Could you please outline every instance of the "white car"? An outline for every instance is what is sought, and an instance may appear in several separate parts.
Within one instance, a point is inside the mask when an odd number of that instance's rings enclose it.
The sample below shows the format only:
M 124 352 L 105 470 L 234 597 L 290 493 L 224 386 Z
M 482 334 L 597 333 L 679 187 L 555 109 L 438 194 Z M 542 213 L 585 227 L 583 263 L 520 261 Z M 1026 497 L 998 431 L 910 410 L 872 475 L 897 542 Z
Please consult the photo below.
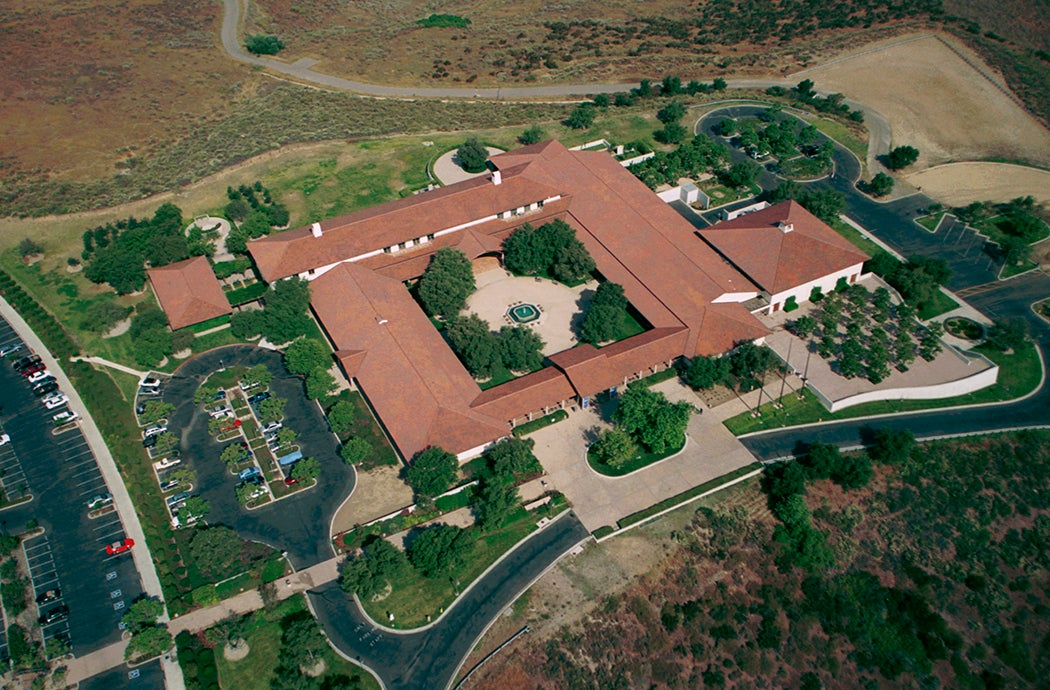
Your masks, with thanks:
M 22 345 L 19 343 L 14 343 L 3 346 L 0 350 L 0 357 L 6 357 L 22 350 Z
M 60 395 L 49 397 L 44 399 L 44 403 L 47 409 L 55 409 L 64 405 L 68 402 L 68 398 L 64 395 L 60 394 Z
M 0 446 L 6 445 L 10 441 L 10 437 L 8 434 L 4 433 L 5 434 L 0 434 Z
M 78 417 L 77 413 L 72 411 L 67 410 L 54 415 L 52 419 L 54 424 L 59 425 L 69 423 L 79 418 Z
M 32 384 L 36 383 L 52 375 L 46 368 L 31 375 L 27 378 L 28 382 Z

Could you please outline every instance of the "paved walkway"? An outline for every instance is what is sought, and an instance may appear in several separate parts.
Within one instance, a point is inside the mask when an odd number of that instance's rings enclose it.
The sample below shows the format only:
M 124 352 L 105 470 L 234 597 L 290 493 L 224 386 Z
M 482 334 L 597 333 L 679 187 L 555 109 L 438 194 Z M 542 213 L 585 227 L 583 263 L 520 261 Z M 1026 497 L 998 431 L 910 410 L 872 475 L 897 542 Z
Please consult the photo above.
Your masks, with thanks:
M 441 155 L 433 164 L 433 175 L 445 186 L 488 174 L 490 173 L 487 169 L 477 173 L 471 173 L 462 168 L 458 162 L 454 160 L 457 149 L 453 149 Z M 503 152 L 502 149 L 486 146 L 490 157 Z
M 692 415 L 687 430 L 687 445 L 679 454 L 622 477 L 607 477 L 592 470 L 586 460 L 586 448 L 596 437 L 599 430 L 608 426 L 594 407 L 587 410 L 572 412 L 567 420 L 542 429 L 529 436 L 536 441 L 535 453 L 549 474 L 549 482 L 569 498 L 581 522 L 592 532 L 602 526 L 614 526 L 619 519 L 753 462 L 754 458 L 746 449 L 722 424 L 719 416 L 708 413 Z M 683 400 L 697 406 L 703 405 L 693 391 L 673 380 L 654 385 L 653 389 L 664 393 L 673 401 Z
M 125 663 L 124 654 L 129 641 L 125 639 L 86 655 L 72 659 L 66 664 L 68 669 L 66 683 L 75 686 L 79 683 L 91 677 L 103 673 Z M 167 687 L 172 687 L 165 682 Z
M 141 379 L 147 376 L 148 372 L 140 371 L 99 357 L 87 356 L 82 357 L 78 356 L 70 359 L 75 362 L 80 361 L 100 365 L 139 377 Z

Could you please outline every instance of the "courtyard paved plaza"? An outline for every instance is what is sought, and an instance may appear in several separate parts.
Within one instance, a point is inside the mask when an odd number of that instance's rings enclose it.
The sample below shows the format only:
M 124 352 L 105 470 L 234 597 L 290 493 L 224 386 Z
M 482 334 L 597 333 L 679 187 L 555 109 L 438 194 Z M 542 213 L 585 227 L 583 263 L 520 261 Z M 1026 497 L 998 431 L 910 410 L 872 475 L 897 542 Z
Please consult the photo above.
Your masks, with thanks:
M 684 449 L 675 456 L 623 477 L 607 477 L 592 470 L 586 461 L 586 449 L 601 429 L 610 425 L 602 419 L 600 411 L 593 408 L 571 412 L 568 419 L 530 434 L 536 444 L 534 452 L 547 472 L 552 485 L 567 496 L 582 523 L 592 532 L 605 525 L 614 526 L 618 520 L 695 486 L 716 478 L 756 460 L 722 423 L 721 416 L 708 412 L 692 415 L 687 430 L 688 440 Z M 672 401 L 683 400 L 702 408 L 702 403 L 692 391 L 675 380 L 654 384 L 653 389 L 664 393 Z
M 540 308 L 540 317 L 524 326 L 532 329 L 540 335 L 544 342 L 543 355 L 550 355 L 574 347 L 577 343 L 574 333 L 574 328 L 582 318 L 582 313 L 597 287 L 596 280 L 571 289 L 558 282 L 542 278 L 516 277 L 501 268 L 495 268 L 478 273 L 475 277 L 477 289 L 468 299 L 466 311 L 474 313 L 487 322 L 493 331 L 498 331 L 501 327 L 514 324 L 507 315 L 508 309 L 516 303 L 528 303 Z

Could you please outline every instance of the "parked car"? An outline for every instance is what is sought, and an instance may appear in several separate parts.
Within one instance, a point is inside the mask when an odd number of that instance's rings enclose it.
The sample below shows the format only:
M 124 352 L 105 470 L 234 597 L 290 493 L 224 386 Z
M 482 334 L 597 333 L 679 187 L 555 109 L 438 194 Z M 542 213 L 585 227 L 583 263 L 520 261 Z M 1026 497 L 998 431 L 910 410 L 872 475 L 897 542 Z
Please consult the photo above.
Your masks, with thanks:
M 144 448 L 151 448 L 156 446 L 159 435 L 154 434 L 147 436 L 142 440 L 142 444 Z
M 216 401 L 221 400 L 227 400 L 227 393 L 225 389 L 219 389 L 215 394 L 212 399 Z
M 261 430 L 264 435 L 270 434 L 274 434 L 284 426 L 280 421 L 276 421 L 268 424 Z
M 246 480 L 260 475 L 261 473 L 258 467 L 253 466 L 242 470 L 239 472 L 238 477 L 241 480 Z
M 121 541 L 114 542 L 106 546 L 106 553 L 109 555 L 113 555 L 125 552 L 134 546 L 134 541 L 130 538 L 126 538 Z
M 77 413 L 74 411 L 66 410 L 53 415 L 52 420 L 55 425 L 60 425 L 72 422 L 79 418 Z
M 61 591 L 58 587 L 53 589 L 49 589 L 36 596 L 36 603 L 39 605 L 45 604 L 58 599 L 61 597 Z
M 257 486 L 262 486 L 264 482 L 262 477 L 259 475 L 255 475 L 242 480 L 238 483 L 238 487 L 244 486 L 249 484 Z
M 66 605 L 60 605 L 42 614 L 39 618 L 39 623 L 42 625 L 47 625 L 64 620 L 68 617 L 69 609 Z
M 23 377 L 27 378 L 41 371 L 45 371 L 46 369 L 45 365 L 41 362 L 37 362 L 27 366 L 20 371 Z
M 160 460 L 154 463 L 154 468 L 159 471 L 172 467 L 181 463 L 178 451 L 172 451 L 171 455 Z
M 43 369 L 32 374 L 27 377 L 27 381 L 32 384 L 34 384 L 52 375 L 48 369 Z
M 291 476 L 287 476 L 284 480 L 285 485 L 290 486 L 298 483 L 297 479 Z
M 38 397 L 43 396 L 58 390 L 58 383 L 53 380 L 38 383 L 33 389 L 33 393 Z
M 174 495 L 166 499 L 168 506 L 173 508 L 178 505 L 185 502 L 192 495 L 190 491 L 185 491 Z
M 68 403 L 68 397 L 63 394 L 59 391 L 48 395 L 43 398 L 43 402 L 48 410 L 55 409 Z
M 41 362 L 40 356 L 35 354 L 22 357 L 13 363 L 13 367 L 20 372 L 28 367 Z
M 94 496 L 87 503 L 87 507 L 90 509 L 98 508 L 112 503 L 113 499 L 109 493 L 105 493 Z
M 0 446 L 6 445 L 6 444 L 10 442 L 10 437 L 8 434 L 4 433 L 0 435 Z
M 211 418 L 216 419 L 232 417 L 234 414 L 232 410 L 224 405 L 220 406 L 217 406 L 208 410 L 207 411 Z
M 162 424 L 158 424 L 145 428 L 142 433 L 144 438 L 161 434 L 167 431 L 168 427 Z
M 159 389 L 161 382 L 158 378 L 150 377 L 146 377 L 139 381 L 139 385 L 140 389 L 145 388 L 155 389 Z
M 250 405 L 256 405 L 261 402 L 270 398 L 271 397 L 269 392 L 261 392 L 263 393 L 258 393 L 251 396 L 247 399 Z
M 136 406 L 135 410 L 137 415 L 141 415 L 145 413 L 146 407 L 146 401 L 140 401 Z
M 22 351 L 22 344 L 18 343 L 13 343 L 0 347 L 0 357 L 6 358 Z

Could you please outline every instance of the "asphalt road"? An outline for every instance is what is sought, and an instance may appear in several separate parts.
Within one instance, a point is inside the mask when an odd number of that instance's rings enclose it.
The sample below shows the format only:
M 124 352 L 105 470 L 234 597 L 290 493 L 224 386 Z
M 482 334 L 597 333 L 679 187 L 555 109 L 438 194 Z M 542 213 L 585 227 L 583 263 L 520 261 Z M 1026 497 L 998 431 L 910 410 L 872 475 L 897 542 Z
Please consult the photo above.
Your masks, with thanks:
M 126 688 L 130 690 L 157 690 L 165 687 L 165 677 L 159 661 L 155 660 L 133 669 L 122 666 L 94 676 L 79 683 L 78 690 L 111 690 L 115 688 Z
M 74 654 L 83 655 L 120 640 L 119 624 L 126 607 L 143 592 L 138 574 L 129 555 L 106 556 L 105 545 L 125 538 L 124 530 L 115 511 L 90 520 L 86 501 L 107 491 L 95 459 L 78 427 L 54 436 L 51 416 L 60 410 L 48 411 L 8 361 L 0 361 L 0 423 L 12 441 L 0 449 L 0 464 L 5 472 L 0 480 L 10 495 L 24 485 L 34 500 L 0 511 L 0 529 L 17 533 L 32 519 L 37 521 L 44 534 L 25 539 L 24 546 L 33 583 L 33 596 L 56 587 L 61 589 L 62 599 L 40 607 L 46 611 L 64 603 L 71 610 L 67 621 L 43 626 L 44 638 L 67 634 Z M 0 345 L 20 340 L 8 323 L 0 318 Z
M 197 493 L 210 502 L 209 524 L 222 524 L 234 528 L 243 538 L 263 542 L 285 552 L 298 570 L 334 557 L 329 538 L 329 526 L 336 510 L 353 488 L 353 471 L 340 458 L 336 441 L 317 405 L 305 397 L 302 379 L 285 371 L 280 353 L 252 346 L 233 346 L 205 353 L 187 362 L 163 389 L 163 400 L 177 406 L 168 428 L 181 436 L 182 461 L 198 472 Z M 303 456 L 316 458 L 323 468 L 317 486 L 254 510 L 246 510 L 237 503 L 235 493 L 236 480 L 218 459 L 224 444 L 219 444 L 208 433 L 208 416 L 193 403 L 193 395 L 206 377 L 223 366 L 252 366 L 265 363 L 274 376 L 271 386 L 273 395 L 287 399 L 284 425 L 297 431 Z
M 375 628 L 334 582 L 309 593 L 312 606 L 333 643 L 350 657 L 365 664 L 380 675 L 389 690 L 440 690 L 451 683 L 460 665 L 488 625 L 549 567 L 574 546 L 590 536 L 587 530 L 572 513 L 548 525 L 512 552 L 458 600 L 442 619 L 425 631 L 408 634 L 389 633 Z

